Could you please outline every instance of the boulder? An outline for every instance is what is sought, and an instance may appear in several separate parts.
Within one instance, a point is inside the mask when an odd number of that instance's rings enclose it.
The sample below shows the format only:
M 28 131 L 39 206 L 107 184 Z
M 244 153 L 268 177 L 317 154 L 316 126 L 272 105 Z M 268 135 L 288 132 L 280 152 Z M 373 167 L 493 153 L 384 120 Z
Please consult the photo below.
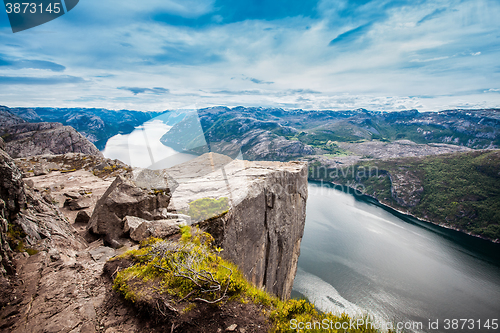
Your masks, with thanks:
M 138 187 L 134 181 L 118 176 L 109 187 L 108 189 L 96 204 L 88 225 L 88 229 L 95 234 L 106 235 L 108 239 L 117 239 L 124 235 L 123 226 L 123 219 L 127 216 L 134 216 L 149 220 L 153 220 L 160 209 L 168 207 L 170 199 L 170 191 L 167 184 L 166 189 L 156 190 L 149 190 Z
M 126 216 L 124 219 L 124 227 L 123 229 L 124 233 L 131 233 L 135 231 L 143 222 L 149 222 L 146 220 L 138 217 L 132 216 Z
M 42 122 L 38 123 L 22 123 L 6 127 L 0 129 L 0 135 L 5 136 L 5 150 L 11 156 L 15 158 L 46 154 L 62 154 L 70 152 L 81 153 L 98 156 L 102 156 L 102 153 L 86 138 L 72 127 L 68 126 L 64 126 L 60 123 L 49 123 Z
M 130 232 L 130 238 L 138 242 L 142 241 L 150 237 L 161 238 L 165 238 L 178 232 L 181 226 L 185 224 L 184 220 L 176 219 L 171 219 L 169 220 L 164 220 L 148 221 L 144 220 L 136 229 Z
M 74 192 L 65 192 L 64 195 L 65 196 L 72 199 L 77 199 L 81 197 L 82 196 L 78 193 Z
M 90 198 L 79 198 L 77 199 L 67 198 L 64 203 L 64 207 L 66 207 L 70 209 L 71 210 L 79 210 L 87 208 L 91 206 Z
M 89 222 L 90 218 L 90 216 L 88 212 L 84 210 L 82 210 L 78 212 L 76 217 L 75 219 L 75 223 L 83 224 L 87 224 Z
M 33 171 L 35 176 L 39 176 L 48 174 L 48 171 L 45 165 L 41 164 L 42 165 L 37 165 L 35 166 Z
M 109 247 L 103 246 L 98 247 L 98 248 L 90 250 L 89 253 L 93 260 L 97 262 L 105 262 L 115 255 L 116 253 L 114 249 Z

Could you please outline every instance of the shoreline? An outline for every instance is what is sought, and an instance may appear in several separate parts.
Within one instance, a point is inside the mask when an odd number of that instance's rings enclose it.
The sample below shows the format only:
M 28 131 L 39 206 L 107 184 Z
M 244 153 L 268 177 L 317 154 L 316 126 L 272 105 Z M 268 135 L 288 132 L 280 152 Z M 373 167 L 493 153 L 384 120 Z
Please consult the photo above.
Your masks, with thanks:
M 342 186 L 344 188 L 352 190 L 352 192 L 344 189 L 343 192 L 353 196 L 357 200 L 369 203 L 379 207 L 408 223 L 416 225 L 439 234 L 443 237 L 451 240 L 467 248 L 472 251 L 480 253 L 483 258 L 494 262 L 500 266 L 500 240 L 494 240 L 478 235 L 468 233 L 453 227 L 439 224 L 417 217 L 409 213 L 399 210 L 381 202 L 376 198 L 367 194 L 360 192 L 353 187 L 342 184 L 322 180 L 308 179 L 309 183 L 324 184 Z

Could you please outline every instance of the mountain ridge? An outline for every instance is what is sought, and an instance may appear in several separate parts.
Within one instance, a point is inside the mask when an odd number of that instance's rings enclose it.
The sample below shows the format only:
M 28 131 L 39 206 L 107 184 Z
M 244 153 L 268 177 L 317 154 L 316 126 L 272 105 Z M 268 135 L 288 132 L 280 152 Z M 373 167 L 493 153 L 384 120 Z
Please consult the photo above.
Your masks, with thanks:
M 46 107 L 24 108 L 11 108 L 4 106 L 0 106 L 0 111 L 9 112 L 27 122 L 58 122 L 64 125 L 71 126 L 83 135 L 100 150 L 104 149 L 106 143 L 109 138 L 117 134 L 128 134 L 134 130 L 134 128 L 151 119 L 167 112 L 119 110 L 111 110 L 99 108 L 54 108 Z

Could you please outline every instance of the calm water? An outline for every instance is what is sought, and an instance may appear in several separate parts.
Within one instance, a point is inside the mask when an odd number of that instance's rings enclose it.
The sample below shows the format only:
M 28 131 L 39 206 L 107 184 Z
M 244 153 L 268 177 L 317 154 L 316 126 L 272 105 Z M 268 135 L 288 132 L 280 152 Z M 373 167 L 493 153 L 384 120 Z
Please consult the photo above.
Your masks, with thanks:
M 310 183 L 305 232 L 303 238 L 293 296 L 304 295 L 323 311 L 346 312 L 352 314 L 369 313 L 379 320 L 398 322 L 414 321 L 423 323 L 423 332 L 457 332 L 461 330 L 444 330 L 444 319 L 494 319 L 500 320 L 500 267 L 498 258 L 500 248 L 489 243 L 464 240 L 453 231 L 431 230 L 408 222 L 375 205 L 325 185 Z M 440 330 L 427 329 L 429 320 L 439 319 Z M 478 332 L 476 321 L 476 328 L 464 332 Z M 500 331 L 483 329 L 479 332 Z M 482 249 L 483 253 L 468 248 Z
M 118 159 L 125 163 L 135 167 L 139 167 L 153 169 L 161 169 L 170 167 L 187 161 L 196 157 L 195 155 L 180 153 L 172 148 L 163 145 L 159 140 L 172 127 L 167 125 L 162 120 L 157 119 L 147 122 L 135 129 L 132 133 L 125 135 L 118 134 L 109 139 L 104 150 L 102 152 L 106 158 Z

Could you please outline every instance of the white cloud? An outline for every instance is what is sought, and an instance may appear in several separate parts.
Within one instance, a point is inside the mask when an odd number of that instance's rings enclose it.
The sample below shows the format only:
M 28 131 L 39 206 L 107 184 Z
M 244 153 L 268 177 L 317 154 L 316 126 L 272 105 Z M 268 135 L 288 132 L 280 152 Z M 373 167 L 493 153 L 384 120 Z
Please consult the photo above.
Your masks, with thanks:
M 110 0 L 96 4 L 91 2 L 80 3 L 77 8 L 85 14 L 82 19 L 96 21 L 75 23 L 70 18 L 53 21 L 41 27 L 18 34 L 1 34 L 2 45 L 20 45 L 20 47 L 8 46 L 1 52 L 24 59 L 51 61 L 66 67 L 64 75 L 81 77 L 86 81 L 62 86 L 2 86 L 1 103 L 12 106 L 83 106 L 156 110 L 181 107 L 187 104 L 202 106 L 219 105 L 252 105 L 312 108 L 348 109 L 362 107 L 369 109 L 435 108 L 466 104 L 489 107 L 500 106 L 497 94 L 478 94 L 499 82 L 498 63 L 499 53 L 497 33 L 499 29 L 500 4 L 488 0 L 468 1 L 441 1 L 415 6 L 395 7 L 378 16 L 370 14 L 378 11 L 385 2 L 375 1 L 359 8 L 349 21 L 340 15 L 348 2 L 321 2 L 322 18 L 316 19 L 298 17 L 271 21 L 251 20 L 228 24 L 213 24 L 201 28 L 168 25 L 144 18 L 156 11 L 190 17 L 198 17 L 213 11 L 213 1 L 153 1 L 147 5 L 139 2 Z M 343 32 L 369 22 L 371 26 L 361 40 L 338 46 L 328 46 L 330 41 Z M 171 94 L 138 94 L 134 96 L 128 91 L 117 89 L 123 87 L 165 87 Z M 424 17 L 443 7 L 449 8 L 437 17 L 418 24 Z M 9 74 L 34 75 L 31 69 L 9 70 Z M 306 89 L 322 92 L 308 95 Z M 110 10 L 119 4 L 123 4 L 110 15 Z M 0 75 L 7 73 L 0 66 Z

